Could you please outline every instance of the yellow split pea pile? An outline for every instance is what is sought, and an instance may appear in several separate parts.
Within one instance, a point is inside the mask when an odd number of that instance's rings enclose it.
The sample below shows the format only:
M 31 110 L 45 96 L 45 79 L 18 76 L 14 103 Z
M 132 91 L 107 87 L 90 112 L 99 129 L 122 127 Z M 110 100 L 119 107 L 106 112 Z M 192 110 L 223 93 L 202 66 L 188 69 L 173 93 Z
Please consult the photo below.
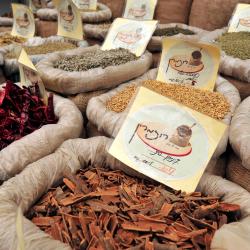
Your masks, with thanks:
M 146 87 L 162 95 L 170 98 L 197 111 L 209 116 L 215 119 L 222 120 L 229 113 L 230 109 L 230 105 L 226 98 L 220 93 L 200 89 L 185 85 L 169 84 L 163 82 L 152 80 L 147 81 L 143 82 L 142 86 Z M 133 85 L 130 85 L 119 93 L 107 101 L 106 105 L 107 109 L 117 113 L 123 112 L 126 108 L 137 89 L 137 86 Z

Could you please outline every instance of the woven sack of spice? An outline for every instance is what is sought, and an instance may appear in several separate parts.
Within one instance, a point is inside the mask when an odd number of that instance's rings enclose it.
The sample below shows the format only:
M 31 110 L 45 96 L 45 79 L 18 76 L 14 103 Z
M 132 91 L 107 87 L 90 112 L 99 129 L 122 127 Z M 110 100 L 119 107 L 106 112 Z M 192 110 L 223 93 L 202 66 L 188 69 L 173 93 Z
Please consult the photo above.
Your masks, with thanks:
M 231 181 L 236 183 L 245 189 L 249 192 L 250 192 L 250 170 L 246 168 L 242 165 L 241 159 L 233 153 L 231 153 L 231 154 L 228 161 L 226 171 L 226 178 L 230 180 Z
M 88 122 L 86 128 L 87 139 L 88 138 L 100 136 L 105 136 L 104 133 L 98 131 L 97 127 L 90 122 Z
M 249 97 L 243 101 L 236 110 L 234 115 L 232 121 L 230 128 L 230 143 L 234 151 L 241 161 L 243 166 L 247 169 L 250 170 L 250 145 L 249 141 L 250 137 L 250 97 Z
M 0 27 L 12 27 L 13 23 L 13 18 L 5 17 L 0 17 Z
M 101 3 L 98 3 L 97 6 L 97 10 L 95 11 L 87 11 L 81 12 L 81 15 L 83 23 L 98 23 L 108 21 L 111 19 L 112 15 L 112 13 L 110 9 L 105 5 Z M 57 19 L 58 13 L 56 9 L 45 8 L 37 11 L 37 17 L 41 20 L 53 21 L 57 21 Z
M 96 39 L 103 41 L 105 38 L 108 32 L 111 25 L 111 23 L 102 23 L 98 24 L 87 24 L 83 26 L 84 34 L 85 34 L 87 38 Z
M 228 51 L 226 55 L 226 52 L 222 50 L 221 57 L 221 59 L 219 71 L 224 75 L 228 76 L 232 76 L 233 78 L 241 80 L 250 83 L 250 55 L 248 59 L 248 55 L 244 53 L 248 53 L 250 46 L 249 47 L 250 41 L 250 33 L 248 36 L 248 40 L 242 39 L 239 37 L 232 40 L 227 40 L 226 36 L 225 39 L 226 44 L 224 45 L 223 44 L 223 40 L 221 45 L 222 47 L 225 46 Z M 219 29 L 211 32 L 206 35 L 202 38 L 203 41 L 210 42 L 214 42 L 222 37 L 223 34 L 227 32 L 227 28 L 222 28 L 224 29 Z M 229 53 L 233 55 L 238 55 L 245 59 L 242 59 L 238 58 L 234 56 L 230 56 Z M 231 37 L 232 36 L 239 35 L 236 33 L 229 33 Z M 246 48 L 240 47 L 242 46 L 247 46 Z M 239 47 L 237 49 L 237 46 L 241 46 Z M 250 85 L 248 83 L 249 87 L 250 89 Z M 241 44 L 244 43 L 246 44 Z
M 87 116 L 90 122 L 97 126 L 98 130 L 113 138 L 116 136 L 126 116 L 128 109 L 126 109 L 122 112 L 117 112 L 112 111 L 107 108 L 107 102 L 113 97 L 120 93 L 124 90 L 130 86 L 133 91 L 129 91 L 129 93 L 124 93 L 123 98 L 130 100 L 135 90 L 134 86 L 138 86 L 145 80 L 156 79 L 157 73 L 157 69 L 152 69 L 146 73 L 141 77 L 131 81 L 123 84 L 116 88 L 98 97 L 92 98 L 89 102 L 87 109 Z M 224 95 L 229 103 L 230 105 L 230 111 L 223 120 L 224 124 L 230 125 L 232 115 L 239 104 L 240 100 L 239 94 L 236 88 L 222 77 L 218 77 L 216 83 L 216 91 Z M 227 146 L 228 140 L 229 129 L 228 129 L 220 143 L 214 155 L 214 159 L 218 157 L 225 152 Z M 118 109 L 125 104 L 119 100 L 117 104 Z
M 54 95 L 54 108 L 55 114 L 59 119 L 56 124 L 51 124 L 45 125 L 39 129 L 30 134 L 25 136 L 19 140 L 15 141 L 8 146 L 4 148 L 0 151 L 0 179 L 5 180 L 11 177 L 20 172 L 30 163 L 34 162 L 39 159 L 45 156 L 54 152 L 65 140 L 73 138 L 77 138 L 81 134 L 83 127 L 83 119 L 81 114 L 77 108 L 70 100 Z
M 158 52 L 162 50 L 162 42 L 163 38 L 167 36 L 177 38 L 181 38 L 189 40 L 197 41 L 201 39 L 206 33 L 207 35 L 207 31 L 194 27 L 179 23 L 173 23 L 169 24 L 158 24 L 157 28 L 150 41 L 147 48 L 150 51 L 154 52 Z
M 98 64 L 106 64 L 107 60 L 103 61 L 98 59 L 101 52 L 100 47 L 96 45 L 86 48 L 80 48 L 76 50 L 67 52 L 58 52 L 41 61 L 37 64 L 37 68 L 39 71 L 46 88 L 63 94 L 74 94 L 99 90 L 112 88 L 122 83 L 139 76 L 146 72 L 150 67 L 152 63 L 152 54 L 146 51 L 140 58 L 136 58 L 136 60 L 128 61 L 119 65 L 112 66 L 91 68 L 93 66 L 89 65 L 90 69 L 83 71 L 82 70 L 76 71 L 79 66 L 79 58 L 75 59 L 79 55 L 83 61 L 87 60 L 84 55 L 91 53 L 99 53 L 96 59 L 99 60 Z M 55 64 L 60 62 L 63 61 L 61 66 L 67 70 L 55 68 Z M 106 51 L 106 56 L 111 56 L 111 51 Z M 123 61 L 127 58 L 123 58 L 121 53 L 119 61 Z M 113 57 L 109 60 L 112 65 L 115 59 Z M 71 58 L 73 62 L 68 63 L 67 58 Z M 130 57 L 136 57 L 128 51 Z M 89 56 L 89 60 L 91 60 L 93 56 Z
M 1 225 L 0 232 L 0 241 L 2 249 L 17 249 L 21 244 L 27 249 L 44 249 L 51 250 L 60 249 L 71 250 L 70 246 L 54 239 L 48 234 L 42 231 L 31 221 L 24 216 L 31 207 L 41 196 L 47 192 L 49 188 L 57 186 L 61 182 L 63 177 L 71 175 L 80 169 L 87 169 L 90 163 L 92 167 L 104 167 L 115 170 L 125 170 L 126 174 L 144 179 L 144 176 L 140 175 L 110 156 L 107 152 L 112 140 L 102 137 L 96 137 L 91 139 L 83 140 L 79 139 L 66 141 L 55 153 L 45 157 L 34 163 L 28 165 L 24 171 L 10 180 L 4 183 L 0 189 L 0 221 Z M 241 219 L 237 222 L 225 225 L 218 230 L 215 234 L 211 244 L 211 249 L 222 249 L 235 250 L 236 248 L 243 249 L 247 249 L 249 244 L 250 198 L 249 193 L 237 185 L 224 179 L 209 175 L 204 175 L 200 181 L 199 188 L 203 193 L 213 197 L 220 197 L 223 202 L 228 202 L 240 205 L 241 209 Z M 71 225 L 69 230 L 73 233 Z M 69 217 L 64 217 L 67 222 Z M 64 210 L 66 216 L 68 210 Z M 93 229 L 90 232 L 94 234 Z M 49 214 L 46 216 L 54 216 Z
M 22 46 L 26 47 L 26 51 L 30 56 L 30 58 L 35 65 L 41 60 L 45 58 L 49 55 L 61 50 L 68 51 L 66 50 L 71 50 L 75 49 L 79 47 L 87 47 L 88 45 L 87 41 L 75 41 L 65 38 L 57 36 L 52 36 L 48 38 L 35 37 L 28 39 Z M 4 70 L 6 75 L 9 76 L 13 74 L 18 72 L 17 51 L 16 45 L 10 45 L 0 49 L 0 62 L 2 57 L 4 61 Z

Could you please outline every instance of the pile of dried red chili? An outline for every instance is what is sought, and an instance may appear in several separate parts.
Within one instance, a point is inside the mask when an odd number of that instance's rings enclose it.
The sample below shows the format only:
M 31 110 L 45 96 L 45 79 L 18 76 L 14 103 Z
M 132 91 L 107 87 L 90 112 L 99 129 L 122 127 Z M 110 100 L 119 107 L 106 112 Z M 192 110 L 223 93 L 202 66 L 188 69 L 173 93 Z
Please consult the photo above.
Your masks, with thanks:
M 110 171 L 106 169 L 98 169 L 90 168 L 85 170 L 80 170 L 77 175 L 67 174 L 63 180 L 63 184 L 59 187 L 51 189 L 31 208 L 27 215 L 36 225 L 54 238 L 70 245 L 73 249 L 110 250 L 127 249 L 131 250 L 194 249 L 210 249 L 211 242 L 216 230 L 225 224 L 237 220 L 240 215 L 240 206 L 231 204 L 223 203 L 216 197 L 204 196 L 200 193 L 185 194 L 178 191 L 168 191 L 161 186 L 130 177 L 119 171 Z
M 8 81 L 5 86 L 0 92 L 0 150 L 6 147 L 13 142 L 27 135 L 40 128 L 46 124 L 55 124 L 58 120 L 54 114 L 53 99 L 53 95 L 49 95 L 48 105 L 46 106 L 43 102 L 39 96 L 39 90 L 38 86 L 32 87 L 25 87 L 21 88 L 15 84 Z

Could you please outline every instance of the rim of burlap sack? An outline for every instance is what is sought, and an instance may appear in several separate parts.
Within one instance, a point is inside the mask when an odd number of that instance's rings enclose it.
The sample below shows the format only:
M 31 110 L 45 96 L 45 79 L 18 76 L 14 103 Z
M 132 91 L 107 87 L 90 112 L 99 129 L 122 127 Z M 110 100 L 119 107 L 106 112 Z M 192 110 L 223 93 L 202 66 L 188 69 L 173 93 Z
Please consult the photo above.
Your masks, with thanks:
M 13 23 L 13 18 L 5 17 L 0 17 L 0 26 L 8 27 L 12 27 Z
M 228 179 L 233 182 L 236 183 L 245 189 L 249 192 L 250 192 L 250 170 L 249 170 L 243 166 L 240 159 L 233 153 L 230 156 L 229 161 L 227 167 L 227 179 Z
M 98 23 L 108 21 L 112 18 L 112 13 L 110 8 L 106 5 L 101 3 L 97 3 L 97 11 L 89 11 L 81 12 L 81 15 L 83 23 Z M 58 15 L 57 9 L 45 8 L 37 11 L 37 16 L 40 20 L 53 21 L 57 21 Z
M 104 94 L 97 97 L 92 98 L 89 102 L 87 109 L 87 117 L 91 123 L 97 126 L 98 130 L 104 133 L 113 138 L 115 137 L 120 129 L 127 114 L 127 110 L 120 113 L 116 113 L 107 109 L 106 107 L 106 103 L 109 99 L 117 94 L 130 85 L 134 85 L 139 86 L 143 80 L 156 79 L 157 75 L 157 69 L 152 69 L 146 73 L 142 76 L 129 82 L 125 83 L 114 89 Z M 227 99 L 230 104 L 230 111 L 223 120 L 226 125 L 230 124 L 232 116 L 236 108 L 240 102 L 240 96 L 238 90 L 229 82 L 225 79 L 218 75 L 216 82 L 216 91 L 223 94 Z M 225 133 L 218 146 L 215 152 L 213 157 L 217 158 L 220 155 L 225 152 L 227 146 L 229 134 L 229 127 Z
M 129 175 L 146 178 L 127 167 L 107 153 L 108 149 L 113 140 L 103 137 L 96 137 L 85 140 L 80 139 L 70 140 L 64 143 L 55 153 L 27 166 L 23 172 L 3 184 L 0 188 L 0 221 L 1 225 L 0 232 L 0 241 L 2 249 L 17 249 L 18 242 L 18 238 L 16 234 L 16 229 L 17 211 L 20 207 L 24 215 L 28 210 L 48 189 L 57 184 L 62 180 L 64 172 L 69 170 L 74 173 L 81 168 L 87 167 L 90 164 L 101 167 L 109 167 L 112 169 L 124 171 Z M 239 237 L 238 233 L 233 231 L 234 227 L 242 229 L 242 238 L 240 242 L 234 241 L 232 245 L 235 247 L 235 244 L 239 245 L 245 249 L 244 247 L 249 246 L 248 238 L 249 234 L 249 228 L 247 228 L 250 218 L 250 196 L 248 192 L 235 184 L 221 178 L 204 174 L 199 186 L 203 193 L 215 196 L 221 196 L 223 201 L 241 205 L 242 219 L 238 222 L 225 225 L 216 232 L 212 244 L 212 249 L 217 249 L 217 245 L 223 247 L 218 249 L 235 249 L 235 248 L 222 248 L 228 244 L 232 238 Z M 23 240 L 25 244 L 25 249 L 45 249 L 49 250 L 64 249 L 70 250 L 71 247 L 59 241 L 52 239 L 49 235 L 42 231 L 29 220 L 22 216 L 23 236 Z M 228 230 L 233 233 L 232 237 L 223 237 Z
M 230 76 L 237 79 L 250 83 L 250 59 L 244 60 L 227 55 L 222 49 L 221 54 L 221 58 L 219 70 L 220 72 L 221 73 L 227 76 Z M 226 26 L 226 28 L 214 30 L 215 31 L 210 32 L 202 38 L 203 41 L 210 42 L 215 42 L 222 34 L 227 32 L 228 28 Z
M 103 133 L 98 131 L 97 127 L 90 122 L 88 122 L 86 127 L 86 131 L 87 137 L 88 138 L 99 136 L 107 136 Z
M 232 121 L 230 128 L 230 142 L 237 156 L 241 159 L 242 163 L 243 166 L 249 170 L 250 170 L 250 97 L 248 97 L 242 102 L 236 110 L 234 115 Z
M 79 48 L 76 50 L 68 52 L 59 52 L 52 55 L 41 61 L 37 64 L 37 68 L 40 73 L 41 77 L 46 88 L 53 91 L 64 94 L 73 94 L 93 91 L 112 88 L 122 83 L 139 76 L 146 72 L 152 64 L 152 54 L 147 51 L 137 60 L 128 62 L 124 64 L 115 66 L 109 66 L 104 69 L 100 67 L 91 69 L 86 71 L 76 72 L 68 72 L 60 69 L 54 68 L 54 63 L 60 59 L 68 56 L 79 55 L 84 55 L 84 53 L 95 50 L 100 49 L 100 46 L 96 45 L 91 47 L 83 48 Z
M 52 36 L 47 38 L 37 37 L 29 38 L 26 42 L 21 45 L 26 46 L 37 46 L 45 43 L 52 42 L 57 42 L 59 41 L 64 42 L 62 41 L 69 42 L 75 44 L 78 48 L 81 47 L 86 47 L 89 45 L 87 41 L 83 40 L 84 41 L 78 41 L 70 40 L 70 39 L 58 36 Z M 10 59 L 6 58 L 5 57 L 6 54 L 11 51 L 16 49 L 16 45 L 15 44 L 11 44 L 2 48 L 0 48 L 0 63 L 3 62 L 4 66 L 4 70 L 6 75 L 9 76 L 12 74 L 16 73 L 19 71 L 17 59 L 15 58 Z M 28 57 L 32 60 L 33 64 L 37 64 L 39 61 L 56 52 L 50 52 L 52 53 L 43 54 L 31 55 Z M 73 49 L 65 50 L 65 52 L 77 49 L 76 47 L 75 49 Z
M 74 104 L 69 100 L 56 95 L 54 95 L 54 109 L 55 113 L 59 120 L 56 124 L 51 124 L 45 125 L 39 129 L 28 135 L 12 143 L 8 146 L 0 151 L 0 181 L 6 180 L 18 173 L 22 171 L 27 165 L 43 157 L 54 152 L 65 140 L 73 138 L 77 138 L 81 134 L 83 127 L 83 120 L 82 116 L 80 112 Z
M 87 38 L 92 38 L 97 39 L 103 41 L 108 33 L 110 26 L 111 28 L 111 22 L 109 27 L 102 27 L 103 24 L 87 24 L 83 26 L 83 31 Z
M 99 90 L 97 91 L 89 92 L 77 94 L 78 95 L 68 96 L 68 100 L 69 99 L 77 106 L 80 111 L 84 114 L 86 113 L 86 110 L 89 100 L 94 97 L 98 96 L 108 91 L 106 90 Z
M 208 33 L 208 31 L 206 31 L 200 28 L 195 27 L 180 23 L 172 23 L 168 24 L 158 24 L 157 27 L 156 32 L 158 28 L 159 29 L 168 28 L 176 27 L 176 26 L 181 28 L 190 30 L 196 33 L 193 35 L 189 35 L 179 34 L 172 36 L 155 36 L 153 35 L 147 47 L 148 50 L 152 52 L 160 52 L 162 49 L 162 41 L 163 39 L 168 37 L 171 38 L 177 38 L 189 40 L 194 41 L 199 41 L 202 37 Z

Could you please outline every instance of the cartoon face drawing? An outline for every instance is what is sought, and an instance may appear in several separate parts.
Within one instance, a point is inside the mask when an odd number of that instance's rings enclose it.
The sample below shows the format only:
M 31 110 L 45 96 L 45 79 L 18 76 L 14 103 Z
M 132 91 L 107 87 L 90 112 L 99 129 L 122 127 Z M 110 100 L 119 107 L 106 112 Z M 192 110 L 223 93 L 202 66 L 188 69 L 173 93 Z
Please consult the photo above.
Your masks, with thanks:
M 24 13 L 23 16 L 18 17 L 16 20 L 17 25 L 21 28 L 27 28 L 30 24 L 29 18 L 27 13 Z
M 239 22 L 242 26 L 249 27 L 250 27 L 250 17 L 246 17 L 248 18 L 241 18 L 239 21 Z
M 147 8 L 146 4 L 142 4 L 140 8 L 130 8 L 128 12 L 128 15 L 133 17 L 136 18 L 143 18 L 147 13 Z
M 116 37 L 115 40 L 118 39 L 120 41 L 129 45 L 132 45 L 136 43 L 142 39 L 142 28 L 138 28 L 134 31 L 135 30 L 128 31 L 124 31 L 118 32 Z
M 60 15 L 63 20 L 67 22 L 72 23 L 74 19 L 74 14 L 72 8 L 72 7 L 70 4 L 68 5 L 66 10 L 62 10 L 60 11 Z

